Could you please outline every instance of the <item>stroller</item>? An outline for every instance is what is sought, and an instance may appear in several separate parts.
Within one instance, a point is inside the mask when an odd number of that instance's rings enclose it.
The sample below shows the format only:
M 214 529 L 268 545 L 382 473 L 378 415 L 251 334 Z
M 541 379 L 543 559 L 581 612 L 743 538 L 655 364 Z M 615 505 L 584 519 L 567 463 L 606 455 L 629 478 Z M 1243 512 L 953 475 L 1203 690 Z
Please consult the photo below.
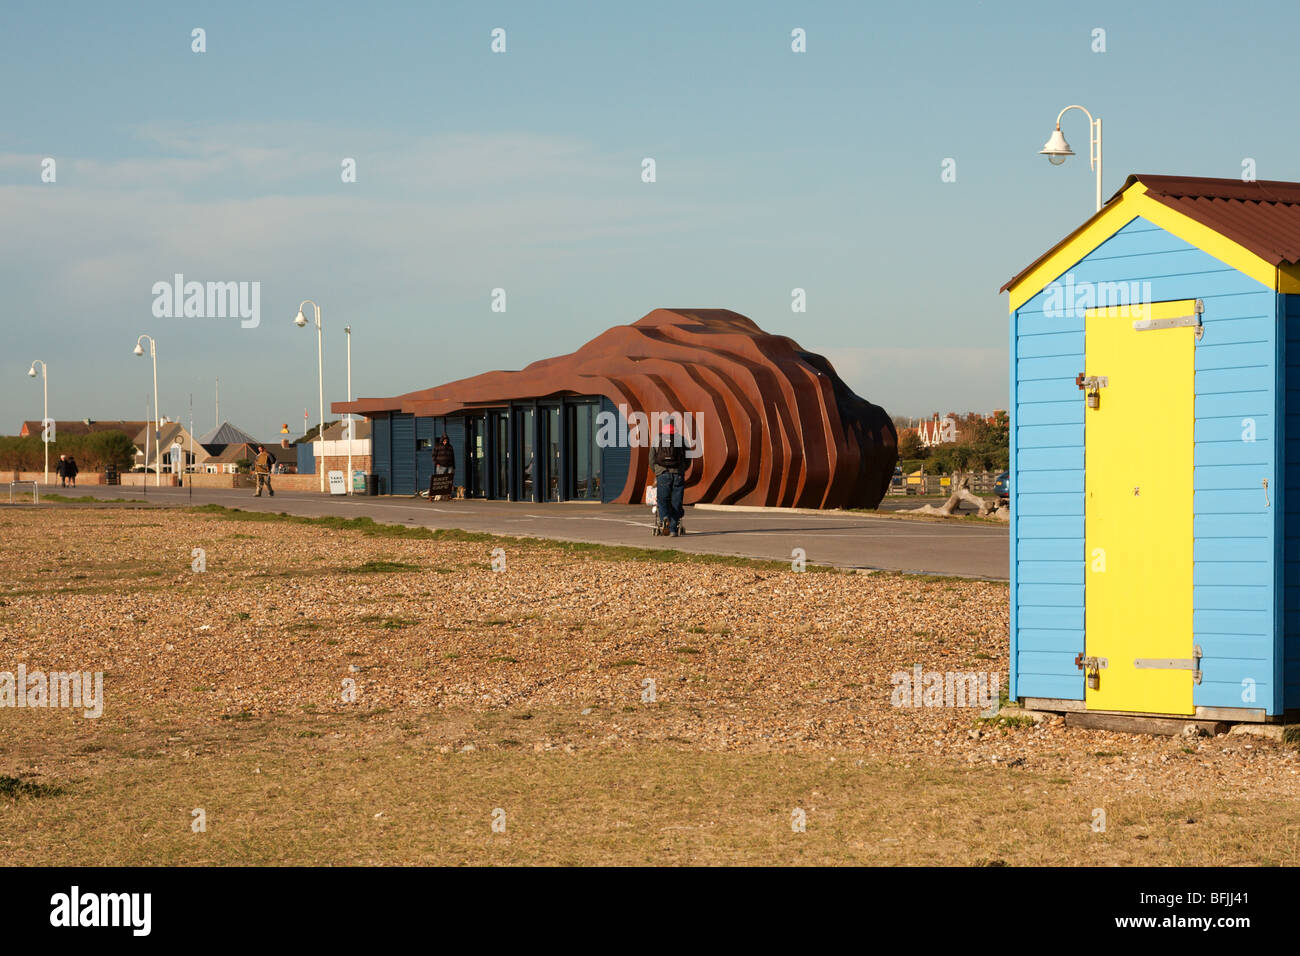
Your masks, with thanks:
M 646 487 L 645 498 L 645 503 L 649 505 L 653 521 L 652 536 L 670 536 L 667 518 L 660 517 L 657 505 L 657 490 L 656 486 L 651 485 Z M 684 523 L 679 520 L 678 525 L 678 535 L 685 535 Z

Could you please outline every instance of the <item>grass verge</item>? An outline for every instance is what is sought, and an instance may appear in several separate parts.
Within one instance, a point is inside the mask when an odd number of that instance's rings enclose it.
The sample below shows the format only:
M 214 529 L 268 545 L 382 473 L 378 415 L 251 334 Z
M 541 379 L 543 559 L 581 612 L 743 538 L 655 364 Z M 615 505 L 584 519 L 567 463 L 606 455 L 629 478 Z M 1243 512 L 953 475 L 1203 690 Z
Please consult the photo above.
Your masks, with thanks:
M 437 529 L 380 523 L 368 517 L 346 518 L 332 516 L 312 517 L 270 512 L 245 511 L 216 504 L 207 504 L 183 509 L 191 513 L 219 516 L 227 519 L 252 522 L 284 522 L 334 530 L 356 532 L 373 537 L 503 545 L 525 540 L 531 546 L 569 556 L 586 556 L 597 560 L 617 562 L 706 564 L 774 571 L 789 571 L 791 563 L 724 555 L 707 554 L 666 549 L 650 549 L 582 542 L 572 542 L 536 537 L 514 537 L 455 529 Z M 807 573 L 852 573 L 843 568 L 807 564 Z
M 840 749 L 821 753 L 707 754 L 671 744 L 642 744 L 628 750 L 534 750 L 532 728 L 550 713 L 518 712 L 497 748 L 464 752 L 440 719 L 421 720 L 399 737 L 360 731 L 342 718 L 263 721 L 238 714 L 213 732 L 147 729 L 113 733 L 92 728 L 93 738 L 60 743 L 63 777 L 48 784 L 11 783 L 24 796 L 55 796 L 7 801 L 0 842 L 11 859 L 39 859 L 46 865 L 1051 865 L 1294 865 L 1300 831 L 1300 804 L 1265 793 L 1243 798 L 1212 788 L 1183 796 L 1124 794 L 1097 780 L 1069 780 L 1026 768 L 960 767 L 913 759 L 903 762 Z M 51 751 L 49 737 L 18 725 L 9 745 L 16 759 Z M 1092 807 L 1108 807 L 1107 831 L 1091 832 Z M 206 832 L 192 831 L 195 809 L 204 810 Z M 806 831 L 791 827 L 795 810 L 803 810 Z M 491 828 L 504 813 L 505 832 Z

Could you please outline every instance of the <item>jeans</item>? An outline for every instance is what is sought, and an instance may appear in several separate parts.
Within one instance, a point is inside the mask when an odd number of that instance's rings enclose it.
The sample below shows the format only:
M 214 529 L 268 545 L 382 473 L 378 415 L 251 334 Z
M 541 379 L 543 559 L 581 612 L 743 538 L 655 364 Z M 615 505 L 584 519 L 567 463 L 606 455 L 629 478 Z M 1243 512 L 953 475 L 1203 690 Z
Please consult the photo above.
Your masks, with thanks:
M 668 522 L 670 532 L 675 532 L 683 515 L 683 497 L 685 482 L 685 474 L 666 471 L 656 476 L 657 503 L 659 520 Z
M 271 496 L 274 496 L 274 491 L 271 482 L 271 478 L 270 474 L 262 473 L 255 473 L 256 487 L 256 491 L 254 496 L 261 496 L 263 487 L 264 486 Z

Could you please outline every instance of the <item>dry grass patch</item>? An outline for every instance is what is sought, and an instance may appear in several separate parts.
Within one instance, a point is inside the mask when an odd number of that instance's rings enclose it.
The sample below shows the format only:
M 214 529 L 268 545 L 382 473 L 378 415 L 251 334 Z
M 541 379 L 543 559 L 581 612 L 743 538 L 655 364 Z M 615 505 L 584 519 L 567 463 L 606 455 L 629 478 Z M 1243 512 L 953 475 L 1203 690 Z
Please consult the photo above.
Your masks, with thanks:
M 893 672 L 1005 669 L 1007 618 L 1006 584 L 885 574 L 795 574 L 785 564 L 689 558 L 661 560 L 644 552 L 363 525 L 236 514 L 53 506 L 0 517 L 0 668 L 103 671 L 105 716 L 91 721 L 60 711 L 0 710 L 0 791 L 0 842 L 14 858 L 73 863 L 470 862 L 1296 863 L 1300 762 L 1295 746 L 1237 737 L 1199 740 L 1141 738 L 1016 719 L 980 722 L 977 709 L 890 707 Z M 190 811 L 207 810 L 209 833 L 190 834 Z M 490 832 L 492 808 L 507 810 L 507 834 Z M 490 570 L 490 549 L 507 548 L 508 571 Z M 1091 832 L 1092 810 L 1107 810 L 1107 832 Z M 807 812 L 807 833 L 791 833 L 790 813 Z M 191 571 L 192 548 L 205 549 L 207 571 Z

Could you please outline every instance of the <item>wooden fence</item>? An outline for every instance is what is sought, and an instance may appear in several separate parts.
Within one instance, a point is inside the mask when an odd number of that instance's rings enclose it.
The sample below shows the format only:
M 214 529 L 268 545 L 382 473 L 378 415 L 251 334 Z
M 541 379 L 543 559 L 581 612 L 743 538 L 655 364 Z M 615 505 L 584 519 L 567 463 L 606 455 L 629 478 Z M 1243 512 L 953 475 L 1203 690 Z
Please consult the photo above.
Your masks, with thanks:
M 888 495 L 948 495 L 951 489 L 951 475 L 902 475 L 895 477 L 888 491 Z M 999 472 L 977 472 L 968 474 L 970 490 L 977 495 L 991 498 L 995 493 L 994 486 Z

